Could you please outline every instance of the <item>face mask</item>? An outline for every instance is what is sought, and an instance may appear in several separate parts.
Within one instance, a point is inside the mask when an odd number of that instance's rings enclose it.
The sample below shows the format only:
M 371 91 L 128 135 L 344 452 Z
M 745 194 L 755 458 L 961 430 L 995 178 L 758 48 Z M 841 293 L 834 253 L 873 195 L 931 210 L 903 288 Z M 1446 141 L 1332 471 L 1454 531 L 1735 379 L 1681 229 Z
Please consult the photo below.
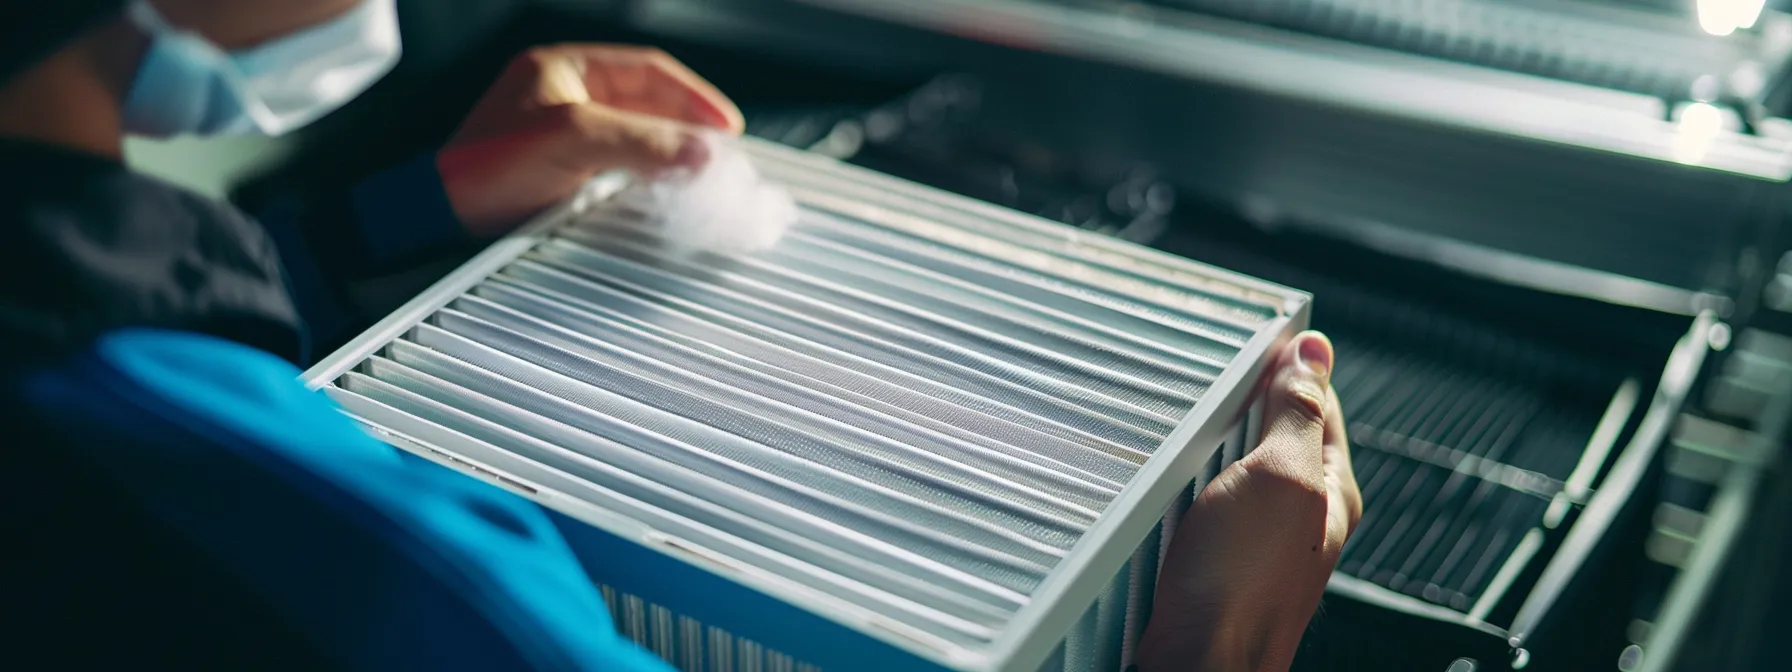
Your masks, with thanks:
M 393 67 L 401 54 L 395 0 L 365 0 L 339 17 L 246 50 L 227 53 L 196 33 L 172 27 L 146 0 L 135 0 L 127 11 L 130 20 L 152 39 L 123 107 L 126 131 L 153 135 L 258 133 L 277 136 L 309 123 L 359 95 Z

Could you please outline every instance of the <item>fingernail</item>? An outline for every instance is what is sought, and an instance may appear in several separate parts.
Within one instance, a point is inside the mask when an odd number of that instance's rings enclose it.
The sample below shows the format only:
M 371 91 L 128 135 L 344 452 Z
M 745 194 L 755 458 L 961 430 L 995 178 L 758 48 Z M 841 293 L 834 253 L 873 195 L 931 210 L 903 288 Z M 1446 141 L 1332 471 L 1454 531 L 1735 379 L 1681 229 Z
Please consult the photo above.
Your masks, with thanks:
M 1295 354 L 1297 363 L 1305 367 L 1323 379 L 1328 377 L 1333 365 L 1334 351 L 1327 338 L 1317 332 L 1305 332 L 1297 337 L 1298 341 Z
M 674 166 L 692 169 L 700 169 L 707 163 L 709 156 L 709 148 L 703 138 L 697 134 L 686 134 L 673 160 Z

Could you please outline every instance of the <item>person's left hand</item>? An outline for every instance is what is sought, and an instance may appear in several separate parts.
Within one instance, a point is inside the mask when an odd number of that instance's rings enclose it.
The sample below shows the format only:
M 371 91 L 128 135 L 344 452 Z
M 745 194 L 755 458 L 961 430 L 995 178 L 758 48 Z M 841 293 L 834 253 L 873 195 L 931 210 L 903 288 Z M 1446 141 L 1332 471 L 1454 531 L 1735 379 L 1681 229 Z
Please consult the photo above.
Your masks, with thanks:
M 740 111 L 723 94 L 672 57 L 656 49 L 627 46 L 574 44 L 534 48 L 517 57 L 485 94 L 436 159 L 452 209 L 473 236 L 491 236 L 505 233 L 528 217 L 568 197 L 594 175 L 616 168 L 649 175 L 676 166 L 699 167 L 707 158 L 695 132 L 704 127 L 738 135 L 744 126 Z
M 1198 497 L 1179 525 L 1160 571 L 1153 611 L 1137 650 L 1138 672 L 1280 672 L 1288 669 L 1344 545 L 1362 516 L 1362 497 L 1353 470 L 1340 399 L 1329 384 L 1335 356 L 1330 340 L 1313 331 L 1298 335 L 1278 353 L 1261 391 L 1263 433 L 1258 448 L 1222 472 Z

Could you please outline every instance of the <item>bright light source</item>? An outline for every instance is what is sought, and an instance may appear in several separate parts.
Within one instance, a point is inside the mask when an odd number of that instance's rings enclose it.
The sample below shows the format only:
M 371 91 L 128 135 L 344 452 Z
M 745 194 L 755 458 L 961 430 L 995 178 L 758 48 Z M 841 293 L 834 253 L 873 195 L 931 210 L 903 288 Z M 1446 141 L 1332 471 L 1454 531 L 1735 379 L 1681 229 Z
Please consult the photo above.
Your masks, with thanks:
M 1697 0 L 1698 20 L 1701 28 L 1709 34 L 1716 36 L 1725 36 L 1731 34 L 1738 26 L 1732 18 L 1731 6 L 1736 0 Z
M 1741 28 L 1750 28 L 1755 25 L 1764 9 L 1765 0 L 1698 0 L 1697 5 L 1699 22 L 1702 29 L 1709 34 L 1716 36 L 1726 36 Z
M 1736 18 L 1738 27 L 1744 29 L 1752 28 L 1757 22 L 1764 9 L 1766 0 L 1738 0 L 1734 3 L 1737 8 Z
M 1723 129 L 1724 123 L 1723 111 L 1709 103 L 1690 103 L 1681 110 L 1677 123 L 1677 131 L 1673 151 L 1675 161 L 1686 164 L 1697 164 L 1703 161 L 1713 142 Z

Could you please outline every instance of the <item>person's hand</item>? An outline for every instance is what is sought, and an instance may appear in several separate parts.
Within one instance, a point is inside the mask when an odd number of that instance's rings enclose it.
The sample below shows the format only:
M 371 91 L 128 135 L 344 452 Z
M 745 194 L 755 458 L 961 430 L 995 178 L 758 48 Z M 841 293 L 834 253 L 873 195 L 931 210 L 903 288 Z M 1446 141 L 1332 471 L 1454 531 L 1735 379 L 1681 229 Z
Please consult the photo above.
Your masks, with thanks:
M 1362 501 L 1352 468 L 1340 403 L 1329 383 L 1335 352 L 1324 335 L 1306 331 L 1280 350 L 1261 388 L 1264 432 L 1258 448 L 1223 472 L 1201 493 L 1178 527 L 1162 566 L 1153 611 L 1137 653 L 1138 672 L 1254 672 L 1288 669 L 1346 540 L 1361 517 Z
M 744 123 L 736 106 L 705 80 L 662 51 L 631 46 L 575 44 L 534 48 L 517 57 L 483 97 L 436 158 L 445 189 L 455 213 L 474 236 L 503 234 L 530 216 L 572 195 L 592 176 L 615 168 L 649 174 L 677 166 L 698 167 L 707 159 L 695 133 L 702 127 L 739 135 Z

